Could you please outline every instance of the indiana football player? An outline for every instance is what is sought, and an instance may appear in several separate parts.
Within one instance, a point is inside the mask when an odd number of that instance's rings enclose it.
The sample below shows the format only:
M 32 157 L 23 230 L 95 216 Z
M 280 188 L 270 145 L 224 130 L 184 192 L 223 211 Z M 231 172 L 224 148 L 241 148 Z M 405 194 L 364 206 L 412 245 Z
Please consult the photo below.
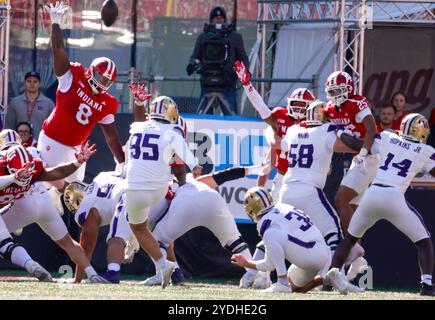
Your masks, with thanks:
M 51 40 L 54 64 L 54 70 L 59 82 L 56 94 L 56 107 L 50 115 L 44 122 L 38 141 L 38 145 L 43 161 L 50 167 L 73 160 L 78 148 L 87 138 L 96 124 L 100 125 L 109 147 L 118 163 L 124 163 L 124 155 L 115 124 L 115 115 L 117 111 L 118 100 L 107 92 L 117 77 L 117 70 L 114 62 L 105 56 L 94 59 L 88 69 L 78 62 L 71 63 L 64 48 L 64 41 L 60 24 L 62 18 L 68 7 L 61 2 L 54 4 L 46 5 L 45 9 L 49 12 L 51 21 Z M 82 181 L 85 173 L 85 165 L 64 180 L 68 182 Z M 61 180 L 52 183 L 56 189 L 62 190 L 66 184 Z M 61 196 L 53 189 L 53 199 L 57 199 Z M 56 201 L 58 209 L 62 211 L 61 201 Z

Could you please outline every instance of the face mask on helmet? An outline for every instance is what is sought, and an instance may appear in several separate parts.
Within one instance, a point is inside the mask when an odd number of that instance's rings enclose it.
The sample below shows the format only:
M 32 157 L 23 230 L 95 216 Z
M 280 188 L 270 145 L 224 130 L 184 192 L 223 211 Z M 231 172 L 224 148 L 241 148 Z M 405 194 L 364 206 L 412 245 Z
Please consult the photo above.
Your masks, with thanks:
M 327 79 L 325 87 L 325 91 L 326 95 L 328 101 L 330 101 L 337 106 L 339 106 L 349 99 L 351 94 L 353 96 L 354 87 L 352 79 L 346 72 L 336 71 L 330 75 Z
M 324 113 L 324 109 L 325 103 L 322 101 L 316 101 L 312 103 L 311 103 L 309 107 L 307 108 L 306 117 L 306 124 L 309 126 L 316 126 L 324 124 L 326 121 L 326 117 Z
M 402 120 L 399 132 L 400 136 L 408 140 L 421 143 L 426 143 L 430 132 L 429 125 L 427 120 L 422 114 L 413 113 L 408 115 Z
M 117 76 L 117 72 L 115 64 L 113 61 L 104 57 L 96 58 L 91 64 L 89 68 L 86 73 L 86 77 L 91 87 L 94 94 L 101 94 L 107 91 L 115 80 Z
M 22 141 L 20 137 L 16 131 L 9 129 L 5 129 L 0 132 L 0 151 L 5 150 L 12 146 L 19 145 L 21 145 Z
M 178 121 L 179 114 L 177 105 L 172 98 L 165 96 L 160 96 L 153 100 L 149 107 L 149 114 L 151 119 L 163 120 L 172 124 L 176 124 Z
M 265 188 L 261 187 L 253 187 L 246 192 L 244 202 L 244 207 L 245 211 L 249 217 L 253 222 L 258 222 L 263 215 L 270 211 L 273 206 L 273 200 L 270 194 Z
M 5 156 L 6 160 L 6 166 L 9 174 L 15 174 L 19 170 L 24 167 L 24 165 L 28 163 L 33 161 L 33 158 L 29 151 L 24 147 L 20 145 L 16 145 L 18 146 L 13 146 L 9 149 L 7 151 Z M 31 182 L 32 176 L 28 177 L 28 178 L 20 180 L 20 185 L 26 185 Z
M 72 214 L 76 213 L 84 196 L 84 193 L 87 186 L 86 184 L 78 182 L 75 182 L 70 184 L 65 188 L 64 195 L 64 201 L 65 205 Z
M 301 120 L 305 119 L 306 110 L 308 106 L 311 102 L 315 100 L 313 95 L 310 90 L 303 88 L 299 88 L 294 90 L 291 95 L 287 99 L 287 106 L 288 112 L 293 118 Z

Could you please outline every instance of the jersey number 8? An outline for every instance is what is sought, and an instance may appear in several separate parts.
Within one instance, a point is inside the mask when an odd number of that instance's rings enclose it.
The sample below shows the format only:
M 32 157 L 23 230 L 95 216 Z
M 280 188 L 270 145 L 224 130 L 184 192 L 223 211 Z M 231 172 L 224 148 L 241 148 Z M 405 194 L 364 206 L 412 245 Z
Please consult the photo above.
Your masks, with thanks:
M 79 105 L 79 109 L 76 115 L 76 119 L 80 124 L 85 125 L 89 123 L 89 118 L 92 114 L 92 112 L 91 108 L 87 105 L 83 103 L 82 103 Z

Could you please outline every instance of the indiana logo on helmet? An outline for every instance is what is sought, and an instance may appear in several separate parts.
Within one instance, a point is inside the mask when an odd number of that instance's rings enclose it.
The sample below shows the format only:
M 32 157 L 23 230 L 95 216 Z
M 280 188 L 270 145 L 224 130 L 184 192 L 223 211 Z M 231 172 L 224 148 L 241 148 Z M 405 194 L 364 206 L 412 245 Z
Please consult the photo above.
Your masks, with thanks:
M 19 170 L 24 167 L 24 165 L 28 163 L 33 161 L 33 157 L 27 149 L 21 145 L 14 145 L 8 149 L 5 155 L 6 161 L 6 166 L 9 174 L 15 174 Z M 30 182 L 33 177 L 31 176 L 22 180 L 21 183 L 25 185 Z
M 305 119 L 306 110 L 311 102 L 312 102 L 316 99 L 310 90 L 305 88 L 299 88 L 294 90 L 291 95 L 287 99 L 287 106 L 288 112 L 293 118 L 301 120 Z
M 326 81 L 325 87 L 325 91 L 327 100 L 332 102 L 337 106 L 339 106 L 354 95 L 355 87 L 352 78 L 348 73 L 341 71 L 336 71 L 329 75 Z

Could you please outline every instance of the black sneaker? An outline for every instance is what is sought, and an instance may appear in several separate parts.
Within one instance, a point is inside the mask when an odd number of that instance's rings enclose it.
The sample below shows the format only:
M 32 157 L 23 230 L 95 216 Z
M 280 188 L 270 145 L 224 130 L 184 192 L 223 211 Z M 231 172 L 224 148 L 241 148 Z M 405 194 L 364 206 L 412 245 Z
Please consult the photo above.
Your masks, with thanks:
M 420 295 L 423 296 L 435 296 L 435 292 L 434 287 L 433 285 L 429 285 L 425 283 L 422 282 L 421 284 Z

